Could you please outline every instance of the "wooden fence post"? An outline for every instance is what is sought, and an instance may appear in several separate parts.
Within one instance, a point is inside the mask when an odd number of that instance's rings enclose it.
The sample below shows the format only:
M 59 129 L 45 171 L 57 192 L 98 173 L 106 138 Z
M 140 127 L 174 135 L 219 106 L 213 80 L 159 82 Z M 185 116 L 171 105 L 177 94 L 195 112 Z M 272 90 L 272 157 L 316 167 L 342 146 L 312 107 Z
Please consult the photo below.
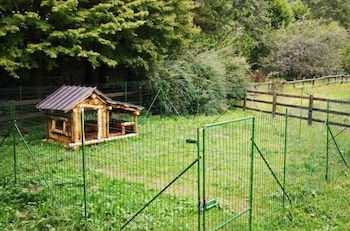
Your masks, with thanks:
M 247 99 L 248 93 L 247 91 L 244 97 L 243 104 L 243 110 L 246 111 L 247 103 Z
M 313 117 L 313 104 L 314 96 L 312 95 L 309 96 L 309 100 L 308 115 L 308 125 L 312 125 Z
M 276 115 L 276 108 L 277 104 L 276 106 L 277 102 L 277 93 L 275 90 L 273 93 L 272 109 L 272 116 L 275 117 Z

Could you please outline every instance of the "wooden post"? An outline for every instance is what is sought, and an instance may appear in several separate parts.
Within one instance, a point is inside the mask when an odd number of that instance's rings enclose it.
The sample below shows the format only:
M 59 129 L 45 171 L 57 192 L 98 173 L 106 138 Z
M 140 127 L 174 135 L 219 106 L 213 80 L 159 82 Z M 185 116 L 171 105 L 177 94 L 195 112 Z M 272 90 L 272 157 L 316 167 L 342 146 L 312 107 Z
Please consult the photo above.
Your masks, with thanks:
M 295 83 L 296 79 L 294 77 L 293 84 L 294 89 L 295 87 Z
M 272 116 L 275 117 L 276 115 L 276 108 L 277 98 L 277 94 L 275 90 L 273 93 L 272 108 Z
M 102 113 L 102 109 L 97 109 L 97 124 L 98 126 L 97 139 L 102 139 L 103 135 L 103 122 Z
M 309 96 L 309 100 L 308 115 L 308 125 L 312 125 L 313 113 L 313 102 L 314 96 L 312 95 Z
M 243 104 L 243 110 L 245 111 L 246 110 L 247 102 L 247 92 L 244 97 Z

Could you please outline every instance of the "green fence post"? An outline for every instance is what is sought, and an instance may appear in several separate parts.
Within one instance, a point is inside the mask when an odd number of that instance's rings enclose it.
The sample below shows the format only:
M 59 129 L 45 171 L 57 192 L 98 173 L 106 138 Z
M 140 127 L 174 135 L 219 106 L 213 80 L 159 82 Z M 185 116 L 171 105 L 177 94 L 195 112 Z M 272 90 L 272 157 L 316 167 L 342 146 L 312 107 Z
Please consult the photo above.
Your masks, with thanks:
M 18 183 L 17 182 L 17 161 L 16 144 L 16 139 L 15 122 L 16 124 L 15 117 L 15 103 L 13 100 L 11 103 L 11 130 L 12 134 L 13 152 L 13 162 L 14 180 L 14 184 Z
M 203 188 L 203 224 L 203 231 L 207 230 L 206 229 L 206 193 L 206 165 L 205 158 L 206 160 L 206 155 L 205 150 L 206 152 L 205 144 L 206 146 L 205 133 L 205 129 L 203 129 L 202 134 L 202 160 L 203 168 L 202 172 Z
M 253 188 L 254 181 L 253 183 L 254 175 L 254 161 L 255 135 L 255 117 L 253 117 L 252 120 L 252 128 L 251 145 L 251 149 L 250 158 L 251 156 L 250 163 L 250 184 L 249 203 L 249 208 L 250 206 L 249 215 L 249 231 L 252 231 L 253 229 L 253 190 L 254 186 Z
M 289 116 L 288 112 L 288 108 L 286 108 L 285 117 L 284 140 L 284 152 L 283 169 L 283 187 L 286 191 L 286 170 L 287 154 L 288 134 L 288 116 Z M 285 195 L 283 195 L 283 210 L 285 210 Z
M 330 105 L 328 100 L 327 103 L 327 110 L 326 127 L 327 132 L 326 137 L 327 140 L 326 145 L 326 172 L 325 177 L 326 181 L 328 181 L 329 171 L 329 109 Z
M 83 194 L 84 212 L 84 217 L 86 220 L 87 216 L 87 206 L 86 187 L 86 172 L 85 147 L 85 138 L 84 119 L 84 111 L 82 108 L 81 115 L 81 145 L 82 161 L 83 179 Z
M 197 188 L 198 206 L 198 231 L 202 230 L 201 229 L 201 210 L 202 206 L 201 199 L 201 189 L 200 168 L 201 160 L 200 143 L 200 135 L 201 129 L 198 128 L 197 131 L 197 157 L 198 161 L 197 166 Z

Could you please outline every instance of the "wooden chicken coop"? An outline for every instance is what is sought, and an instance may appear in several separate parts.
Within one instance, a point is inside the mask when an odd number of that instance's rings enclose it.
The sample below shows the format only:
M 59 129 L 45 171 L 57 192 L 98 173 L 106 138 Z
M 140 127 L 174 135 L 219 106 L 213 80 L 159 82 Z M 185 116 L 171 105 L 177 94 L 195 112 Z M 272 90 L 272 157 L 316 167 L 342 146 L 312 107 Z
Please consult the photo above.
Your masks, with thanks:
M 37 105 L 36 108 L 47 113 L 47 139 L 60 142 L 69 147 L 75 147 L 82 144 L 82 130 L 85 135 L 85 144 L 89 145 L 136 135 L 138 131 L 137 125 L 138 121 L 138 117 L 143 107 L 113 100 L 101 92 L 95 87 L 67 86 L 62 86 Z M 84 130 L 81 128 L 82 117 L 84 121 Z

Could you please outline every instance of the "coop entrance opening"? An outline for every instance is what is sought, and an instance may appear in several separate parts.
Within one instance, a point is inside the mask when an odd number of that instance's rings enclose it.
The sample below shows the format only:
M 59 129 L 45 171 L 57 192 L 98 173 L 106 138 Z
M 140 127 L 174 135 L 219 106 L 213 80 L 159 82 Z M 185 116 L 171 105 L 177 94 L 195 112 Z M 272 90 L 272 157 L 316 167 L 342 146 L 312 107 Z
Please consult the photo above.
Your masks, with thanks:
M 98 139 L 99 130 L 98 125 L 98 111 L 96 110 L 85 108 L 84 111 L 84 127 L 85 139 L 86 141 Z

